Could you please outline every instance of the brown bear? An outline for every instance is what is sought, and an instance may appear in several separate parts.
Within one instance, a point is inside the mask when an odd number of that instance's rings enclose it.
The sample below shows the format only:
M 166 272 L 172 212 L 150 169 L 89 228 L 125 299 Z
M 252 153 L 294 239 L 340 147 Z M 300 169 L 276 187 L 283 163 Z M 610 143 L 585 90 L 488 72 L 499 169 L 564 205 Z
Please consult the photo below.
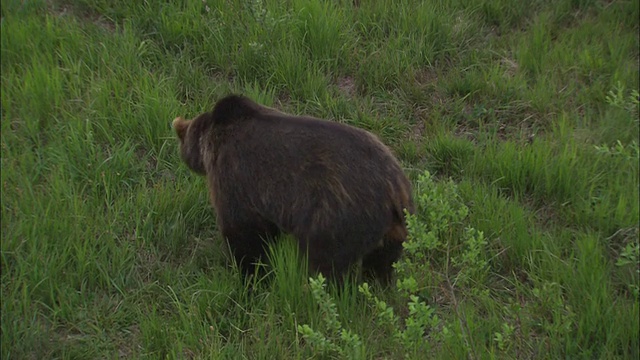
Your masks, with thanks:
M 339 283 L 349 266 L 362 260 L 362 271 L 388 285 L 393 272 L 392 263 L 399 258 L 407 233 L 403 210 L 414 212 L 411 185 L 399 163 L 388 148 L 375 136 L 367 131 L 343 124 L 306 116 L 293 116 L 258 104 L 246 97 L 231 94 L 218 101 L 211 112 L 205 112 L 191 121 L 178 117 L 172 123 L 180 142 L 181 157 L 191 170 L 206 177 L 211 201 L 216 213 L 218 226 L 244 276 L 253 271 L 253 264 L 265 254 L 267 242 L 284 232 L 295 237 L 303 253 L 307 254 L 310 268 Z

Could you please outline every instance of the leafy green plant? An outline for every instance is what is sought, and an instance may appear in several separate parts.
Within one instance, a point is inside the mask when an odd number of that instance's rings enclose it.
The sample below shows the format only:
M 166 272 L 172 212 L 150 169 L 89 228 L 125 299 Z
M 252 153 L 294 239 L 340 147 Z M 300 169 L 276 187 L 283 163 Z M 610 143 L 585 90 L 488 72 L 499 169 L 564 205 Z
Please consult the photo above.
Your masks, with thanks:
M 638 107 L 640 104 L 640 95 L 638 90 L 632 89 L 627 95 L 626 87 L 619 80 L 611 91 L 610 89 L 605 98 L 606 102 L 611 105 L 617 107 L 626 109 L 630 111 L 636 115 L 638 114 Z
M 565 295 L 561 285 L 555 282 L 545 281 L 533 289 L 532 293 L 537 303 L 538 310 L 541 315 L 535 326 L 550 335 L 550 338 L 553 343 L 560 344 L 571 335 L 576 324 L 576 314 L 571 305 L 567 304 Z
M 615 145 L 610 147 L 606 145 L 593 145 L 598 153 L 604 155 L 620 157 L 630 160 L 635 160 L 637 161 L 640 157 L 640 147 L 636 141 L 632 141 L 629 145 L 625 146 L 620 140 L 617 140 Z
M 482 233 L 472 228 L 462 229 L 462 222 L 469 212 L 458 194 L 456 184 L 451 181 L 436 182 L 427 170 L 417 178 L 415 199 L 417 207 L 416 214 L 406 213 L 409 236 L 404 244 L 405 254 L 395 265 L 398 278 L 396 284 L 400 299 L 396 308 L 378 297 L 367 282 L 358 287 L 359 292 L 364 295 L 375 314 L 376 323 L 391 334 L 398 350 L 406 357 L 417 357 L 429 348 L 443 342 L 453 333 L 450 329 L 460 324 L 459 334 L 465 339 L 469 333 L 463 326 L 464 321 L 444 321 L 437 315 L 437 307 L 426 304 L 430 287 L 443 285 L 447 286 L 457 308 L 456 293 L 458 287 L 468 287 L 478 290 L 474 293 L 482 293 L 482 286 L 476 284 L 486 275 L 488 261 L 481 255 L 487 243 Z M 298 331 L 321 352 L 345 353 L 345 347 L 336 344 L 337 335 L 343 342 L 360 340 L 357 336 L 345 331 L 337 320 L 338 315 L 330 297 L 323 289 L 324 278 L 310 279 L 310 285 L 325 320 L 329 335 L 326 336 L 306 325 L 299 326 Z M 434 277 L 429 275 L 435 271 L 434 264 L 444 260 L 445 272 Z M 453 243 L 460 248 L 455 256 L 451 254 Z M 468 350 L 472 351 L 471 340 L 465 340 L 468 345 Z M 398 309 L 403 309 L 405 316 L 398 316 Z M 347 347 L 353 349 L 357 342 Z
M 498 347 L 501 351 L 508 351 L 512 344 L 515 327 L 510 324 L 506 322 L 502 324 L 502 328 L 500 332 L 494 332 L 494 339 L 497 343 Z
M 481 283 L 489 264 L 482 254 L 487 243 L 482 232 L 470 227 L 464 228 L 462 224 L 470 211 L 459 196 L 456 184 L 450 180 L 436 183 L 429 172 L 426 171 L 417 178 L 415 200 L 418 211 L 414 214 L 406 214 L 409 236 L 404 244 L 405 256 L 394 265 L 398 274 L 398 289 L 406 295 L 419 294 L 421 290 L 435 283 L 439 280 L 425 275 L 434 270 L 434 264 L 445 267 L 445 273 L 439 275 L 453 286 L 464 286 L 474 279 Z
M 640 245 L 637 236 L 635 239 L 626 244 L 626 246 L 622 250 L 616 262 L 616 266 L 622 267 L 625 266 L 632 265 L 636 267 L 636 273 L 640 275 Z M 627 284 L 636 298 L 640 297 L 640 287 L 636 281 L 636 283 Z
M 320 274 L 315 278 L 310 278 L 309 283 L 313 297 L 320 309 L 326 329 L 326 335 L 319 331 L 315 330 L 306 324 L 297 326 L 298 331 L 309 344 L 317 351 L 323 354 L 329 354 L 338 355 L 342 358 L 353 359 L 363 359 L 365 354 L 363 344 L 360 336 L 344 328 L 339 319 L 339 315 L 334 301 L 330 295 L 326 292 L 326 279 Z

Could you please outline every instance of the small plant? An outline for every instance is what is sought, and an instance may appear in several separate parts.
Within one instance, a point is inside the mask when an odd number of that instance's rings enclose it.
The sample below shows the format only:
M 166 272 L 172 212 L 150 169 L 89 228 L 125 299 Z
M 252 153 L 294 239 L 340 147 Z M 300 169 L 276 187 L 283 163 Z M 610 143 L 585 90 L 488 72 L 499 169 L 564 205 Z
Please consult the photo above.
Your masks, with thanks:
M 533 296 L 537 300 L 540 314 L 540 320 L 536 325 L 549 335 L 551 340 L 560 344 L 571 335 L 576 322 L 576 315 L 571 306 L 567 304 L 561 285 L 555 282 L 544 281 L 540 286 L 536 286 L 532 291 Z
M 494 333 L 494 339 L 498 345 L 498 347 L 501 351 L 506 352 L 511 347 L 513 335 L 514 335 L 515 327 L 505 322 L 502 325 L 502 331 Z
M 417 209 L 415 214 L 406 213 L 407 225 L 409 236 L 404 245 L 405 255 L 394 265 L 398 273 L 397 288 L 410 312 L 402 325 L 393 312 L 385 303 L 371 295 L 366 284 L 360 286 L 360 291 L 374 304 L 378 312 L 378 320 L 386 326 L 393 326 L 394 337 L 402 348 L 410 350 L 416 355 L 423 351 L 424 339 L 428 335 L 434 345 L 445 340 L 452 333 L 449 329 L 456 326 L 456 322 L 446 322 L 437 317 L 436 309 L 419 300 L 429 297 L 428 288 L 447 287 L 453 300 L 453 306 L 460 321 L 460 332 L 468 351 L 473 352 L 468 329 L 464 329 L 462 315 L 457 312 L 457 301 L 455 292 L 458 287 L 469 286 L 471 295 L 484 292 L 480 286 L 488 268 L 488 262 L 482 256 L 486 243 L 483 233 L 473 228 L 462 229 L 462 223 L 468 215 L 469 210 L 459 196 L 456 184 L 452 180 L 436 183 L 429 172 L 425 171 L 417 179 L 415 200 Z M 440 331 L 429 333 L 436 328 Z M 444 272 L 436 271 L 443 268 Z
M 619 81 L 614 89 L 610 90 L 605 97 L 606 102 L 613 107 L 625 110 L 629 112 L 630 118 L 633 122 L 638 122 L 638 114 L 640 103 L 640 95 L 637 90 L 631 90 L 628 96 L 624 85 Z M 640 158 L 640 145 L 634 140 L 626 144 L 617 139 L 615 146 L 609 146 L 608 144 L 596 145 L 594 146 L 598 154 L 629 160 L 637 162 Z
M 373 295 L 368 284 L 365 283 L 359 286 L 359 290 L 374 307 L 377 313 L 377 319 L 378 323 L 392 332 L 393 337 L 399 348 L 404 349 L 405 355 L 414 354 L 418 354 L 423 346 L 426 345 L 425 338 L 429 330 L 438 328 L 441 324 L 441 321 L 435 312 L 435 309 L 429 306 L 416 295 L 410 295 L 408 303 L 408 315 L 402 327 L 400 318 L 395 314 L 394 309 L 385 302 Z M 437 336 L 449 334 L 446 327 Z
M 620 140 L 617 140 L 616 145 L 611 147 L 606 145 L 594 146 L 596 150 L 599 154 L 605 155 L 625 158 L 629 160 L 633 160 L 637 161 L 640 157 L 640 147 L 636 141 L 632 141 L 631 143 L 626 146 L 622 144 Z
M 619 81 L 618 81 L 614 88 L 608 92 L 608 93 L 605 97 L 606 102 L 611 105 L 615 107 L 624 108 L 628 110 L 637 116 L 638 108 L 640 104 L 640 95 L 638 90 L 631 90 L 630 94 L 626 96 L 626 90 L 624 85 Z
M 467 285 L 475 279 L 480 279 L 484 276 L 488 266 L 488 262 L 480 256 L 484 250 L 487 243 L 482 232 L 472 228 L 466 228 L 463 239 L 466 249 L 459 257 L 452 257 L 452 264 L 460 270 L 455 277 L 454 285 Z
M 416 187 L 418 193 L 415 198 L 418 210 L 415 214 L 406 214 L 409 236 L 404 245 L 405 255 L 395 266 L 398 273 L 398 288 L 408 296 L 413 293 L 419 293 L 421 288 L 428 286 L 424 273 L 433 272 L 433 265 L 445 261 L 441 266 L 447 269 L 447 273 L 441 275 L 450 281 L 453 286 L 465 286 L 473 279 L 480 280 L 485 276 L 488 265 L 488 261 L 481 256 L 487 244 L 483 233 L 473 228 L 462 229 L 462 223 L 468 214 L 469 210 L 458 195 L 457 188 L 453 181 L 448 181 L 436 184 L 428 171 L 419 176 Z M 419 282 L 414 276 L 422 278 Z M 453 247 L 462 248 L 461 252 Z
M 464 329 L 462 315 L 448 323 L 437 315 L 437 308 L 427 304 L 430 288 L 444 286 L 449 288 L 454 303 L 453 308 L 457 309 L 455 289 L 463 286 L 472 288 L 471 294 L 482 292 L 481 286 L 475 285 L 481 281 L 488 267 L 488 261 L 481 256 L 486 244 L 483 233 L 472 228 L 462 229 L 462 223 L 469 211 L 457 193 L 457 186 L 451 181 L 436 183 L 429 172 L 423 172 L 416 183 L 416 214 L 406 214 L 409 236 L 404 244 L 405 254 L 395 265 L 398 278 L 396 285 L 402 306 L 407 306 L 401 312 L 407 315 L 401 318 L 397 310 L 374 294 L 368 283 L 361 284 L 358 289 L 365 297 L 374 311 L 377 324 L 392 336 L 395 351 L 400 351 L 405 358 L 419 358 L 429 349 L 443 343 L 452 334 L 459 334 L 463 339 L 469 352 L 473 352 L 468 329 Z M 361 346 L 360 337 L 343 329 L 339 321 L 337 312 L 331 298 L 324 290 L 324 278 L 309 279 L 314 298 L 320 307 L 329 335 L 326 336 L 307 325 L 298 326 L 298 330 L 315 349 L 323 353 L 354 354 Z M 509 327 L 500 334 L 503 347 L 508 347 Z M 437 268 L 447 269 L 444 273 L 437 273 Z M 459 323 L 460 331 L 452 331 Z
M 620 267 L 628 265 L 635 265 L 636 269 L 636 273 L 640 275 L 640 245 L 637 238 L 635 240 L 628 243 L 622 250 L 615 264 Z M 628 285 L 633 294 L 636 298 L 640 297 L 640 286 L 636 283 L 628 284 Z
M 338 354 L 341 358 L 352 359 L 364 359 L 364 351 L 363 344 L 359 336 L 344 328 L 339 320 L 339 315 L 335 303 L 330 295 L 326 292 L 326 281 L 323 275 L 319 274 L 317 278 L 310 278 L 309 283 L 312 293 L 314 299 L 319 306 L 327 330 L 328 336 L 320 332 L 315 330 L 306 324 L 297 326 L 298 331 L 309 344 L 317 351 L 323 354 Z

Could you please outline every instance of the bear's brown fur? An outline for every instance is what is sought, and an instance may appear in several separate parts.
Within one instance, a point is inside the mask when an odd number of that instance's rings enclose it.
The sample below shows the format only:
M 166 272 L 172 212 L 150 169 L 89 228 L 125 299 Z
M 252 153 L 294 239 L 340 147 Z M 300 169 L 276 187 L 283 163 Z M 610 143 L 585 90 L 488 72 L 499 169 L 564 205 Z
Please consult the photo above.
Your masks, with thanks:
M 218 101 L 211 112 L 203 113 L 191 121 L 177 117 L 172 123 L 179 139 L 182 159 L 193 171 L 207 177 L 210 199 L 216 211 L 218 225 L 244 275 L 251 272 L 253 263 L 265 254 L 265 242 L 283 232 L 294 236 L 303 252 L 307 254 L 311 269 L 319 271 L 329 278 L 340 279 L 350 265 L 361 260 L 364 271 L 387 284 L 392 274 L 392 263 L 401 256 L 403 242 L 407 235 L 403 210 L 414 211 L 410 184 L 401 167 L 388 148 L 371 133 L 351 126 L 305 116 L 292 116 L 258 104 L 243 96 L 229 95 Z

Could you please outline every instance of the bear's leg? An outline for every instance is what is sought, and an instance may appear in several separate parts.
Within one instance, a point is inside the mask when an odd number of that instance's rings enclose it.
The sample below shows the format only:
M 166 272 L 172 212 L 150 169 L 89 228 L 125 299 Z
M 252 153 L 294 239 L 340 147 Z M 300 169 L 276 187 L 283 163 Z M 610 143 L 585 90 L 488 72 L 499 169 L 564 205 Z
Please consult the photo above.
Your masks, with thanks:
M 380 283 L 386 286 L 390 285 L 393 273 L 393 263 L 399 259 L 403 249 L 402 242 L 390 240 L 385 240 L 384 245 L 371 251 L 363 258 L 362 267 L 364 275 L 366 280 L 378 279 Z
M 347 273 L 349 266 L 355 262 L 357 258 L 357 254 L 353 251 L 345 251 L 337 252 L 335 245 L 329 245 L 320 240 L 318 241 L 310 241 L 307 254 L 309 263 L 310 270 L 321 273 L 329 281 L 339 285 L 343 284 L 344 277 Z M 300 249 L 304 251 L 308 249 Z
M 226 228 L 221 232 L 228 243 L 235 260 L 245 279 L 254 273 L 256 263 L 264 258 L 267 248 L 268 243 L 279 235 L 279 230 L 274 224 L 261 224 L 257 227 L 255 223 L 250 225 L 236 226 L 232 228 Z

